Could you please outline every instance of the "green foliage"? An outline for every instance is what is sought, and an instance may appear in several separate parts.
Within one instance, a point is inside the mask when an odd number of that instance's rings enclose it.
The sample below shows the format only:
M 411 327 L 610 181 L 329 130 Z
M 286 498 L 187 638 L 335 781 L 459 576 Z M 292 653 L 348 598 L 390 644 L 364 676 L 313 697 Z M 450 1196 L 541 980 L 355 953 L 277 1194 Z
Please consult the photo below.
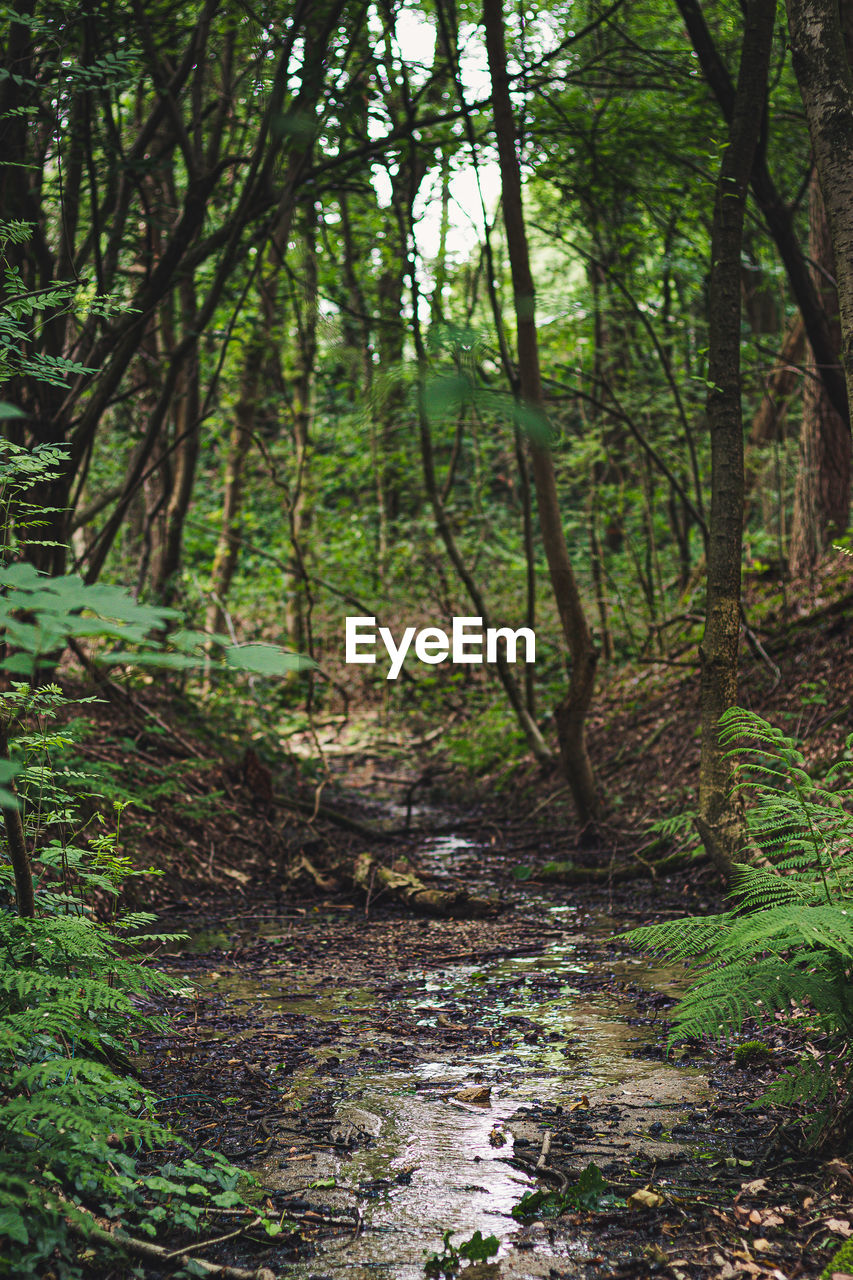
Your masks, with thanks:
M 490 704 L 478 715 L 473 715 L 467 723 L 463 732 L 449 736 L 447 743 L 450 761 L 476 774 L 482 773 L 522 756 L 525 744 L 523 735 L 517 726 L 509 710 L 504 704 L 493 699 Z
M 734 1053 L 735 1065 L 741 1068 L 764 1065 L 772 1058 L 772 1051 L 764 1042 L 757 1040 L 751 1040 L 736 1046 Z
M 0 717 L 10 756 L 0 760 L 0 800 L 7 824 L 19 814 L 33 869 L 36 916 L 18 916 L 11 910 L 21 871 L 0 853 L 0 893 L 8 898 L 0 917 L 0 1271 L 33 1276 L 49 1265 L 64 1280 L 84 1276 L 77 1243 L 95 1230 L 92 1214 L 121 1220 L 122 1228 L 150 1236 L 178 1228 L 195 1235 L 211 1211 L 244 1210 L 249 1201 L 237 1185 L 246 1175 L 213 1153 L 167 1165 L 144 1177 L 139 1153 L 165 1143 L 179 1150 L 181 1140 L 156 1121 L 156 1102 L 131 1074 L 127 1057 L 143 1031 L 167 1030 L 165 1017 L 140 1011 L 163 1003 L 172 993 L 171 981 L 145 964 L 153 915 L 118 910 L 120 886 L 137 872 L 119 849 L 119 820 L 127 801 L 121 793 L 113 797 L 115 827 L 104 826 L 97 786 L 82 770 L 59 767 L 58 760 L 73 744 L 74 731 L 56 720 L 70 705 L 86 707 L 96 699 L 66 699 L 59 687 L 18 681 L 0 695 Z M 30 489 L 55 474 L 61 452 L 28 453 L 9 445 L 0 457 L 0 480 L 6 532 L 0 575 L 0 634 L 5 672 L 31 676 L 47 656 L 60 652 L 71 637 L 118 641 L 126 648 L 108 655 L 112 661 L 157 661 L 162 665 L 201 665 L 205 635 L 172 630 L 167 650 L 159 635 L 175 622 L 172 611 L 140 605 L 119 587 L 87 584 L 74 575 L 51 578 L 13 559 L 18 530 L 31 528 L 37 509 L 25 500 Z M 227 645 L 228 665 L 267 674 L 291 670 L 293 656 L 253 646 L 244 665 L 239 647 Z M 272 1235 L 281 1225 L 260 1215 Z M 90 802 L 88 818 L 81 812 L 78 796 Z
M 702 1035 L 718 1039 L 738 1033 L 748 1018 L 770 1027 L 779 1019 L 795 1025 L 806 1042 L 798 1063 L 784 1072 L 769 1088 L 764 1098 L 788 1105 L 806 1104 L 816 1116 L 809 1130 L 811 1138 L 825 1137 L 841 1127 L 850 1109 L 851 1059 L 850 1042 L 853 1031 L 853 837 L 849 752 L 836 762 L 819 782 L 812 779 L 797 743 L 753 713 L 734 708 L 721 719 L 721 734 L 736 768 L 736 791 L 747 806 L 748 830 L 756 861 L 738 865 L 731 887 L 732 909 L 718 915 L 683 919 L 637 929 L 624 936 L 634 945 L 691 965 L 692 983 L 675 1010 L 672 1039 Z
M 834 1254 L 827 1265 L 821 1273 L 820 1280 L 832 1280 L 832 1276 L 837 1273 L 846 1274 L 853 1273 L 853 1240 L 846 1240 Z
M 118 829 L 88 831 L 66 786 L 68 778 L 51 767 L 53 753 L 70 740 L 68 730 L 48 727 L 68 703 L 55 685 L 35 691 L 20 683 L 2 697 L 1 714 L 24 729 L 11 743 L 19 758 L 19 797 L 27 840 L 35 847 L 38 917 L 26 920 L 7 910 L 0 911 L 0 1233 L 0 1268 L 17 1275 L 38 1274 L 49 1258 L 62 1277 L 82 1276 L 76 1245 L 92 1225 L 89 1211 L 121 1220 L 123 1228 L 154 1237 L 167 1223 L 196 1234 L 210 1211 L 243 1207 L 249 1199 L 235 1188 L 243 1173 L 215 1154 L 165 1165 L 156 1176 L 143 1176 L 138 1157 L 143 1150 L 180 1141 L 156 1121 L 156 1100 L 128 1073 L 127 1058 L 141 1032 L 168 1029 L 163 1015 L 143 1014 L 139 1006 L 162 1003 L 172 995 L 172 982 L 145 963 L 153 915 L 115 909 L 121 884 L 136 872 L 118 849 Z M 0 884 L 11 884 L 10 868 L 0 861 Z
M 524 1194 L 518 1204 L 513 1207 L 512 1216 L 523 1223 L 536 1218 L 552 1218 L 572 1209 L 597 1210 L 603 1203 L 613 1201 L 607 1183 L 595 1162 L 590 1162 L 579 1176 L 576 1182 L 564 1191 L 549 1191 L 542 1189 Z
M 443 1233 L 443 1246 L 441 1254 L 433 1252 L 427 1255 L 424 1265 L 424 1271 L 427 1277 L 452 1277 L 458 1272 L 463 1261 L 472 1262 L 485 1261 L 499 1252 L 500 1244 L 498 1239 L 493 1235 L 484 1238 L 478 1229 L 469 1239 L 456 1246 L 451 1241 L 452 1231 L 448 1230 Z

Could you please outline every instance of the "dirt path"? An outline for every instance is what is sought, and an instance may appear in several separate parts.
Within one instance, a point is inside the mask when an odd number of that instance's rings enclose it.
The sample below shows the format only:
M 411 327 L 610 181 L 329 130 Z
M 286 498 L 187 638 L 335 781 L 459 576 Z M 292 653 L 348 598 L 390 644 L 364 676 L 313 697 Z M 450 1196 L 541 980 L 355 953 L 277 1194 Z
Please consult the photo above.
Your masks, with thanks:
M 793 1160 L 772 1118 L 740 1106 L 757 1082 L 724 1060 L 665 1059 L 665 1014 L 682 975 L 648 964 L 607 939 L 652 914 L 633 888 L 615 902 L 604 892 L 588 901 L 511 877 L 510 862 L 474 838 L 425 838 L 413 853 L 419 872 L 433 881 L 501 890 L 501 911 L 491 920 L 414 919 L 376 897 L 368 905 L 335 899 L 238 909 L 224 905 L 202 920 L 185 914 L 163 923 L 190 931 L 188 948 L 159 960 L 199 992 L 183 1000 L 176 1034 L 166 1045 L 149 1044 L 144 1071 L 165 1109 L 200 1146 L 215 1147 L 257 1173 L 271 1202 L 302 1228 L 286 1247 L 251 1256 L 298 1280 L 423 1277 L 430 1253 L 449 1274 L 458 1263 L 442 1242 L 446 1231 L 456 1247 L 478 1231 L 500 1245 L 496 1258 L 461 1266 L 466 1277 L 540 1277 L 751 1276 L 785 1280 L 818 1274 L 833 1232 L 821 1225 L 847 1211 L 842 1173 L 821 1183 L 814 1165 Z M 592 1163 L 600 1172 L 599 1190 L 573 1206 L 570 1191 Z M 686 891 L 678 885 L 657 901 L 656 913 L 684 909 Z M 549 1197 L 520 1219 L 519 1201 L 538 1189 Z

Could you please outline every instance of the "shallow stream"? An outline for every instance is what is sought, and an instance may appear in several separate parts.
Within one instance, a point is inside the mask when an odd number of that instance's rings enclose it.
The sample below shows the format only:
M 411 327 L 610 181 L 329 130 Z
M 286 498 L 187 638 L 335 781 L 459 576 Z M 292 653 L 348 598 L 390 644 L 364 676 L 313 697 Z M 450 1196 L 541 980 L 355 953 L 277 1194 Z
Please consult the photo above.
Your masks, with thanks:
M 440 1251 L 447 1230 L 457 1246 L 477 1231 L 500 1240 L 498 1263 L 480 1274 L 505 1277 L 568 1275 L 596 1250 L 584 1240 L 561 1240 L 541 1222 L 523 1229 L 511 1216 L 512 1208 L 536 1181 L 509 1163 L 515 1137 L 534 1164 L 539 1154 L 539 1135 L 525 1139 L 525 1112 L 540 1104 L 565 1113 L 606 1104 L 630 1108 L 625 1123 L 595 1121 L 579 1147 L 582 1165 L 592 1159 L 602 1167 L 616 1155 L 653 1146 L 642 1126 L 659 1114 L 658 1132 L 706 1096 L 707 1080 L 693 1069 L 634 1055 L 651 1041 L 662 1040 L 653 1026 L 628 1025 L 637 1008 L 627 998 L 605 991 L 581 992 L 579 983 L 591 966 L 579 956 L 579 947 L 591 937 L 573 928 L 570 909 L 544 907 L 549 930 L 562 935 L 538 955 L 507 956 L 477 964 L 456 963 L 413 976 L 411 968 L 390 985 L 358 981 L 349 989 L 320 980 L 296 982 L 274 965 L 252 973 L 210 971 L 202 987 L 226 996 L 230 1008 L 262 1008 L 277 1028 L 340 1024 L 340 1032 L 287 1080 L 295 1112 L 295 1125 L 285 1125 L 257 1171 L 265 1186 L 328 1205 L 335 1214 L 359 1212 L 358 1227 L 320 1242 L 316 1256 L 293 1266 L 294 1280 L 388 1276 L 401 1280 L 423 1280 L 425 1253 Z M 623 955 L 607 958 L 608 971 L 649 991 L 672 991 L 680 974 Z M 329 1100 L 328 1132 L 312 1142 L 297 1137 L 300 1109 L 320 1092 Z M 478 1087 L 489 1092 L 482 1104 L 453 1095 Z M 222 943 L 210 934 L 193 939 L 194 950 Z M 611 921 L 596 931 L 600 939 L 614 929 Z

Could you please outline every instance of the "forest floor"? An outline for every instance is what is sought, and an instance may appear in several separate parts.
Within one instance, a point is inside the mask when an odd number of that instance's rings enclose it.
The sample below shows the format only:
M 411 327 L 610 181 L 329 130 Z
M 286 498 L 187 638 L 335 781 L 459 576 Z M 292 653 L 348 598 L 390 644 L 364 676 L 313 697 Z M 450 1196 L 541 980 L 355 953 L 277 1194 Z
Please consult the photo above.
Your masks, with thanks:
M 512 877 L 513 860 L 490 847 L 488 833 L 422 838 L 408 856 L 432 884 L 458 881 L 499 892 L 501 910 L 489 919 L 418 918 L 381 900 L 354 903 L 343 895 L 284 903 L 230 898 L 167 916 L 163 925 L 188 931 L 189 941 L 158 960 L 184 989 L 168 1040 L 150 1042 L 140 1063 L 143 1079 L 165 1101 L 162 1112 L 197 1146 L 213 1147 L 258 1174 L 266 1202 L 296 1226 L 285 1246 L 233 1250 L 222 1257 L 300 1280 L 379 1276 L 422 1278 L 428 1254 L 442 1255 L 444 1231 L 458 1247 L 476 1231 L 501 1243 L 498 1259 L 462 1267 L 468 1280 L 503 1277 L 599 1280 L 647 1276 L 792 1279 L 814 1276 L 853 1227 L 853 1178 L 846 1162 L 801 1153 L 778 1112 L 744 1106 L 791 1056 L 784 1034 L 763 1038 L 769 1057 L 754 1066 L 736 1067 L 731 1047 L 715 1054 L 695 1043 L 666 1055 L 666 1014 L 684 976 L 628 952 L 612 933 L 641 922 L 709 907 L 713 894 L 706 884 L 673 879 L 652 894 L 635 886 L 578 893 Z M 524 1193 L 572 1188 L 592 1163 L 601 1174 L 588 1202 L 549 1217 L 560 1206 L 554 1196 L 519 1219 Z
M 673 813 L 695 774 L 695 672 L 661 665 L 630 675 L 600 703 L 594 728 L 603 779 L 621 801 L 598 849 L 579 848 L 559 782 L 519 765 L 460 802 L 461 784 L 414 737 L 334 728 L 327 739 L 325 786 L 298 786 L 295 767 L 270 768 L 270 753 L 252 742 L 198 768 L 200 732 L 145 692 L 105 709 L 104 732 L 80 746 L 80 754 L 110 770 L 120 756 L 127 776 L 171 757 L 169 802 L 143 811 L 133 842 L 168 866 L 157 890 L 162 930 L 187 932 L 185 944 L 166 944 L 153 962 L 176 977 L 170 1036 L 143 1044 L 137 1069 L 191 1147 L 216 1149 L 258 1175 L 263 1200 L 292 1225 L 283 1242 L 228 1241 L 204 1256 L 301 1280 L 439 1275 L 627 1280 L 632 1277 L 810 1280 L 853 1230 L 853 1175 L 845 1160 L 797 1146 L 802 1116 L 748 1105 L 792 1055 L 786 1033 L 763 1034 L 764 1058 L 737 1066 L 733 1050 L 692 1043 L 667 1054 L 667 1018 L 685 976 L 634 954 L 613 935 L 638 924 L 720 907 L 714 876 L 700 863 L 674 875 L 559 885 L 542 872 L 554 860 L 643 870 L 651 820 Z M 828 759 L 849 731 L 853 681 L 849 602 L 830 602 L 747 662 L 743 687 L 754 708 L 807 736 Z M 451 917 L 416 913 L 393 901 L 374 879 L 359 893 L 340 868 L 367 849 L 385 866 L 416 873 L 430 888 L 462 892 Z M 476 1232 L 495 1237 L 501 1253 L 481 1262 L 454 1254 Z M 146 1277 L 171 1274 L 145 1263 Z M 466 894 L 490 904 L 475 912 Z

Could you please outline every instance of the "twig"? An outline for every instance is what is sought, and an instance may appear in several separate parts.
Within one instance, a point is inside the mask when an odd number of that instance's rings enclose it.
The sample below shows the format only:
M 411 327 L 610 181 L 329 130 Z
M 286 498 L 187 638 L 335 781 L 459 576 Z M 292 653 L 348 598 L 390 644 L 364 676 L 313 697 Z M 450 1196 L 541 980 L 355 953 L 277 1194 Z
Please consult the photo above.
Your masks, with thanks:
M 162 1265 L 165 1261 L 187 1263 L 191 1261 L 207 1275 L 225 1280 L 278 1280 L 274 1272 L 266 1267 L 251 1269 L 214 1263 L 201 1258 L 191 1258 L 187 1249 L 180 1251 L 170 1251 L 153 1243 L 130 1236 L 119 1230 L 108 1230 L 98 1225 L 88 1211 L 82 1210 L 86 1215 L 85 1222 L 75 1217 L 68 1218 L 69 1228 L 86 1239 L 94 1238 L 115 1248 L 125 1249 L 141 1257 L 150 1259 Z M 81 1211 L 81 1206 L 75 1206 L 76 1210 Z M 65 1197 L 60 1197 L 61 1203 Z
M 163 1261 L 185 1255 L 200 1249 L 214 1246 L 239 1236 L 261 1224 L 263 1219 L 257 1216 L 241 1227 L 228 1233 L 214 1238 L 199 1242 L 165 1254 Z

